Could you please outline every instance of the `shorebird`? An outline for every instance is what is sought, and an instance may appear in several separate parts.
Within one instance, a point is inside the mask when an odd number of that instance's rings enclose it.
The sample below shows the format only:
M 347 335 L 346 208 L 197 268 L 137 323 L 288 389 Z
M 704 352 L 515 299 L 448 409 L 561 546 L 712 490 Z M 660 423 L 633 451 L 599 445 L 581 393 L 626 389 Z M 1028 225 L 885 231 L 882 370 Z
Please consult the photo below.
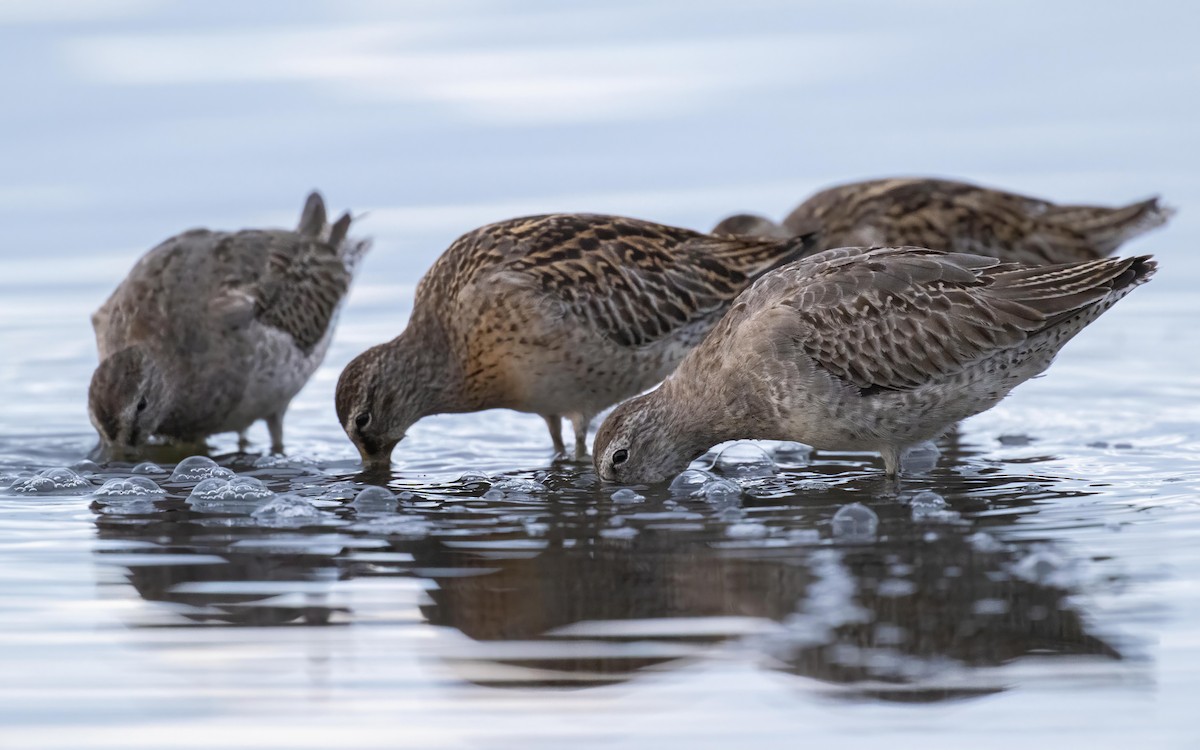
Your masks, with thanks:
M 714 444 L 735 439 L 775 439 L 801 442 L 819 449 L 879 451 L 887 474 L 895 477 L 903 449 L 936 436 L 955 423 L 994 406 L 1016 386 L 1044 371 L 1067 341 L 1155 272 L 1149 256 L 1093 260 L 1054 266 L 1026 266 L 1003 263 L 994 258 L 908 247 L 833 249 L 768 273 L 740 296 L 712 332 L 656 390 L 621 404 L 605 420 L 595 438 L 594 462 L 601 479 L 625 483 L 655 482 L 673 476 Z
M 810 252 L 814 239 L 808 235 L 780 241 L 749 238 L 719 238 L 688 230 L 629 218 L 583 214 L 555 214 L 506 220 L 471 231 L 453 242 L 418 284 L 411 318 L 401 336 L 363 352 L 344 369 L 337 387 L 336 406 L 339 420 L 368 467 L 390 466 L 390 454 L 412 424 L 426 415 L 505 408 L 543 416 L 558 454 L 565 455 L 560 418 L 567 417 L 574 427 L 576 459 L 586 456 L 586 430 L 596 413 L 659 382 L 706 335 L 735 297 L 759 275 Z
M 331 337 L 338 309 L 349 288 L 356 265 L 371 243 L 346 238 L 352 220 L 348 213 L 329 226 L 322 198 L 316 191 L 308 197 L 297 229 L 224 232 L 194 229 L 168 239 L 143 256 L 92 319 L 100 360 L 89 387 L 89 414 L 109 457 L 125 457 L 152 436 L 183 444 L 196 443 L 215 433 L 238 431 L 244 448 L 246 428 L 259 419 L 267 421 L 273 452 L 283 452 L 283 418 L 290 402 L 322 361 Z
M 1155 198 L 1121 207 L 1059 205 L 1022 195 L 945 179 L 895 178 L 851 183 L 820 191 L 801 204 L 779 225 L 764 217 L 744 213 L 729 217 L 712 229 L 714 234 L 779 237 L 820 229 L 821 235 L 819 250 L 852 246 L 911 246 L 996 257 L 1004 261 L 1031 264 L 1056 264 L 1110 256 L 1123 242 L 1166 223 L 1175 212 Z

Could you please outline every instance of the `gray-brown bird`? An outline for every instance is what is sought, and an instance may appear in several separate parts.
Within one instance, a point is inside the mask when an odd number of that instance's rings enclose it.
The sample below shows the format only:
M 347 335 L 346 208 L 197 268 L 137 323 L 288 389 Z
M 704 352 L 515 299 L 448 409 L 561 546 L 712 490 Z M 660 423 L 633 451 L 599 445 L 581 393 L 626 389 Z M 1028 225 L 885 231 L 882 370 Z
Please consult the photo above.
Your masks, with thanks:
M 766 218 L 746 213 L 728 217 L 713 229 L 714 234 L 777 237 L 820 229 L 819 250 L 856 246 L 915 246 L 995 257 L 1005 261 L 1033 264 L 1053 264 L 1100 258 L 1112 254 L 1123 242 L 1166 223 L 1175 212 L 1155 198 L 1121 207 L 1059 205 L 1018 194 L 945 179 L 915 178 L 893 178 L 850 183 L 820 191 L 801 204 L 779 225 Z
M 1054 266 L 1026 266 L 1002 263 L 994 258 L 905 247 L 834 249 L 788 265 L 763 277 L 735 301 L 728 314 L 658 389 L 617 406 L 598 430 L 594 447 L 594 464 L 602 479 L 626 483 L 654 482 L 671 477 L 713 445 L 733 439 L 770 439 L 802 442 L 819 449 L 881 452 L 888 475 L 896 475 L 903 449 L 936 437 L 956 422 L 992 407 L 1019 384 L 1043 372 L 1066 342 L 1156 271 L 1149 256 L 1093 260 Z
M 153 436 L 184 445 L 201 442 L 209 435 L 232 431 L 243 433 L 254 421 L 266 420 L 274 452 L 283 450 L 283 418 L 290 402 L 322 361 L 333 331 L 336 315 L 350 285 L 354 270 L 371 243 L 346 238 L 352 220 L 348 213 L 329 226 L 322 197 L 314 192 L 308 197 L 297 230 L 188 231 L 167 240 L 143 256 L 92 319 L 100 360 L 89 387 L 89 414 L 109 457 L 124 458 Z
M 810 252 L 814 240 L 809 235 L 780 241 L 745 238 L 719 238 L 688 230 L 629 218 L 582 214 L 557 214 L 507 220 L 471 231 L 453 242 L 419 283 L 408 327 L 395 339 L 367 350 L 346 367 L 338 382 L 336 404 L 339 420 L 368 466 L 389 466 L 391 452 L 413 423 L 430 414 L 504 408 L 538 414 L 546 421 L 557 453 L 565 453 L 560 418 L 567 417 L 574 427 L 576 458 L 586 455 L 586 431 L 596 413 L 659 382 L 704 337 L 739 293 L 761 274 Z

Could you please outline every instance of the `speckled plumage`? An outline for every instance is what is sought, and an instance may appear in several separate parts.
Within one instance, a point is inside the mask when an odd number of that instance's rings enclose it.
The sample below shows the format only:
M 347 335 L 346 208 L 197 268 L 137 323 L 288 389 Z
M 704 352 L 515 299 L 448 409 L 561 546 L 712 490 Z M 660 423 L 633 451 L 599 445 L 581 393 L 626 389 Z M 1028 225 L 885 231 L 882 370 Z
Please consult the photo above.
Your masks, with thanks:
M 351 219 L 348 213 L 330 226 L 320 195 L 309 195 L 297 230 L 187 231 L 163 242 L 143 256 L 92 319 L 101 361 L 89 387 L 89 414 L 110 454 L 129 452 L 151 436 L 192 444 L 216 433 L 245 430 L 257 419 L 266 419 L 275 451 L 282 451 L 282 419 L 290 401 L 320 364 L 332 334 L 336 313 L 350 285 L 356 265 L 370 243 L 346 239 Z
M 1044 371 L 1066 341 L 1153 274 L 1156 264 L 1148 257 L 1097 260 L 1054 266 L 1007 265 L 993 258 L 910 248 L 844 248 L 827 251 L 769 273 L 741 295 L 714 331 L 657 390 L 622 404 L 607 418 L 597 434 L 594 453 L 597 470 L 604 479 L 629 483 L 662 480 L 678 472 L 710 446 L 726 440 L 745 438 L 795 440 L 822 449 L 880 451 L 889 474 L 895 474 L 902 449 L 935 437 L 955 422 L 990 408 L 1022 382 Z
M 585 454 L 586 428 L 597 412 L 660 381 L 714 325 L 737 295 L 760 274 L 809 252 L 811 237 L 774 241 L 740 238 L 717 238 L 690 230 L 620 217 L 580 214 L 558 214 L 515 219 L 485 226 L 461 236 L 437 260 L 419 284 L 409 325 L 398 338 L 366 351 L 347 366 L 338 383 L 337 406 L 339 419 L 368 464 L 386 464 L 392 449 L 414 422 L 430 414 L 504 408 L 543 415 L 558 451 L 563 452 L 560 418 L 569 417 L 575 429 L 577 457 Z
M 819 191 L 795 209 L 780 226 L 763 217 L 747 214 L 731 216 L 719 223 L 713 231 L 749 236 L 776 236 L 821 230 L 819 250 L 852 246 L 912 246 L 995 257 L 1005 261 L 1032 264 L 1058 264 L 1104 257 L 1113 253 L 1123 242 L 1166 223 L 1174 212 L 1154 198 L 1122 207 L 1082 206 L 1060 206 L 1047 201 L 952 180 L 921 178 L 894 178 L 851 183 Z

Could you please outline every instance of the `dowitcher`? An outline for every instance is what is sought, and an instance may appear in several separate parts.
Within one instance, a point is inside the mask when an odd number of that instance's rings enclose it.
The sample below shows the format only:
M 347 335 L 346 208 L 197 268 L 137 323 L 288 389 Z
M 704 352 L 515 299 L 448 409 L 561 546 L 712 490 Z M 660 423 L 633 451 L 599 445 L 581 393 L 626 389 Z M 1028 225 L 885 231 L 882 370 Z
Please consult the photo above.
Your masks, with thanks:
M 908 247 L 834 249 L 791 264 L 764 276 L 737 299 L 726 316 L 656 390 L 621 404 L 603 423 L 594 442 L 594 463 L 602 479 L 627 483 L 653 482 L 675 475 L 711 446 L 732 439 L 776 439 L 803 442 L 819 449 L 880 451 L 888 476 L 897 474 L 902 449 L 937 436 L 954 423 L 992 407 L 1019 384 L 1043 372 L 1067 341 L 1155 272 L 1155 262 L 1148 257 L 1094 260 L 1054 266 L 1007 265 L 994 258 Z
M 365 351 L 345 368 L 338 382 L 336 404 L 339 419 L 367 466 L 388 466 L 392 450 L 415 421 L 432 414 L 506 408 L 543 416 L 558 454 L 565 454 L 560 421 L 565 416 L 574 428 L 576 458 L 585 457 L 587 425 L 598 412 L 659 382 L 704 337 L 739 293 L 761 274 L 810 252 L 814 240 L 807 235 L 780 241 L 749 238 L 718 238 L 690 230 L 621 217 L 580 214 L 556 214 L 507 220 L 471 231 L 453 242 L 419 283 L 410 320 L 400 337 Z
M 820 229 L 820 250 L 852 246 L 891 246 L 910 245 L 940 250 L 997 257 L 1004 261 L 1031 264 L 1055 264 L 1100 258 L 1112 254 L 1123 242 L 1166 223 L 1174 212 L 1155 198 L 1119 207 L 1056 204 L 1018 194 L 950 180 L 919 178 L 894 178 L 851 183 L 819 191 L 795 209 L 780 225 L 758 215 L 740 214 L 726 218 L 712 230 L 717 234 L 777 237 Z
M 330 341 L 337 312 L 349 288 L 356 265 L 370 243 L 346 238 L 352 218 L 346 213 L 330 226 L 322 197 L 314 192 L 308 197 L 297 230 L 188 231 L 166 240 L 142 257 L 93 318 L 100 360 L 89 387 L 89 415 L 110 457 L 123 457 L 153 436 L 180 443 L 196 443 L 213 434 L 235 430 L 241 434 L 256 420 L 266 420 L 273 452 L 283 450 L 283 418 L 289 404 L 320 363 Z

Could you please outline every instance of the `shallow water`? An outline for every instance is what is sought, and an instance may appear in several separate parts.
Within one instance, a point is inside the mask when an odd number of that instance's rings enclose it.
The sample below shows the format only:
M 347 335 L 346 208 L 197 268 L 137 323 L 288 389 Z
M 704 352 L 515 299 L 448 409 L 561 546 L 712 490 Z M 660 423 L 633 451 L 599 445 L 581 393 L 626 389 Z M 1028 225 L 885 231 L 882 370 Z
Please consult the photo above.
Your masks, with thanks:
M 294 5 L 286 20 L 247 4 L 8 3 L 0 11 L 0 58 L 31 72 L 0 82 L 12 109 L 0 123 L 0 220 L 0 574 L 0 745 L 7 747 L 733 746 L 976 746 L 1196 747 L 1200 734 L 1188 713 L 1200 688 L 1200 370 L 1197 151 L 1199 60 L 1175 4 L 1102 12 L 1083 4 L 1007 6 L 954 19 L 954 6 L 799 8 L 790 3 L 697 4 L 686 19 L 667 6 L 641 3 L 562 11 L 557 4 Z M 349 357 L 401 330 L 419 273 L 462 230 L 515 214 L 567 209 L 621 212 L 702 228 L 744 208 L 780 215 L 815 187 L 842 179 L 896 173 L 955 174 L 1065 200 L 1115 202 L 1161 192 L 1182 211 L 1171 226 L 1127 246 L 1159 257 L 1161 273 L 1070 343 L 1050 372 L 941 441 L 937 466 L 891 486 L 874 456 L 806 452 L 771 443 L 697 461 L 727 481 L 613 494 L 586 466 L 553 462 L 540 418 L 504 412 L 425 419 L 398 449 L 387 495 L 356 497 L 368 485 L 332 413 L 333 382 Z M 143 250 L 184 227 L 290 223 L 313 184 L 334 207 L 370 211 L 361 228 L 377 238 L 324 366 L 293 404 L 286 423 L 289 461 L 262 459 L 266 430 L 252 432 L 259 452 L 236 456 L 233 435 L 211 441 L 219 464 L 293 500 L 248 497 L 144 467 L 79 465 L 96 440 L 85 415 L 85 385 L 96 360 L 87 318 Z M 83 485 L 35 494 L 18 490 L 52 484 L 21 474 L 77 465 Z M 135 476 L 156 484 L 161 495 L 104 495 L 102 484 Z

